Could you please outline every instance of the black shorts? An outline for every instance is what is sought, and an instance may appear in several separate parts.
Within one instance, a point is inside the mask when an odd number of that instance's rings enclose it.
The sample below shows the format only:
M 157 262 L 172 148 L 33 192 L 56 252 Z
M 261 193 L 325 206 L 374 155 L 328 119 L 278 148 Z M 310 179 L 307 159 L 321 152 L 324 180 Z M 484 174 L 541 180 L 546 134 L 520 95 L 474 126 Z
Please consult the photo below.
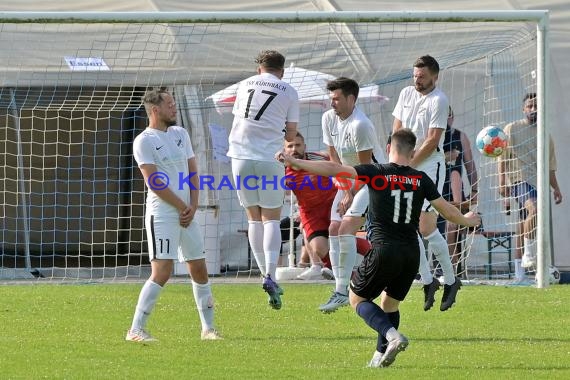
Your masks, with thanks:
M 419 256 L 420 252 L 417 238 L 414 242 L 398 243 L 391 242 L 373 246 L 372 250 L 364 258 L 351 280 L 350 285 L 352 291 L 357 295 L 363 298 L 371 300 L 375 299 L 385 290 L 388 295 L 396 300 L 403 301 L 408 293 L 418 271 L 419 265 Z
M 315 231 L 312 233 L 307 237 L 307 241 L 309 242 L 315 238 L 318 237 L 324 237 L 328 239 L 329 238 L 329 234 L 328 230 L 322 230 L 320 231 Z

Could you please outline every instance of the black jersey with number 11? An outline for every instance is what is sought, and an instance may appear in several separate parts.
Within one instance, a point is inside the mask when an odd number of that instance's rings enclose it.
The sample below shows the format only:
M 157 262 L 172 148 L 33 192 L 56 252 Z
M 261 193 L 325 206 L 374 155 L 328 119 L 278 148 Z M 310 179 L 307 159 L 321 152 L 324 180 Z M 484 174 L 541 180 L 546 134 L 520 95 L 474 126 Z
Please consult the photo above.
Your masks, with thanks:
M 368 234 L 372 244 L 395 242 L 412 242 L 417 241 L 417 233 L 422 206 L 425 198 L 429 201 L 435 200 L 441 196 L 433 182 L 424 172 L 416 170 L 408 166 L 402 166 L 392 163 L 387 164 L 368 164 L 354 166 L 359 180 L 365 182 L 369 188 L 370 201 L 368 210 L 369 228 Z

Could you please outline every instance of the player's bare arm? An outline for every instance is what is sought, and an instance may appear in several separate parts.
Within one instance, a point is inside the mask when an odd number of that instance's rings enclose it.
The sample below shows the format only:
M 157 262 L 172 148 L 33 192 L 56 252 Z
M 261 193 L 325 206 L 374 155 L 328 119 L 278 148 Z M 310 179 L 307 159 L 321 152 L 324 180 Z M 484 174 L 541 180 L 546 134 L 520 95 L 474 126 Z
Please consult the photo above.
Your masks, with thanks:
M 295 138 L 297 133 L 297 122 L 286 122 L 285 125 L 285 140 L 289 142 L 294 141 Z
M 370 150 L 365 150 L 357 152 L 357 154 L 358 160 L 360 164 L 367 164 L 372 163 L 372 159 L 373 153 L 372 149 L 368 149 Z
M 498 161 L 499 184 L 499 194 L 503 197 L 508 197 L 510 194 L 509 188 L 507 185 L 506 175 L 507 167 L 507 159 L 503 158 L 504 157 L 499 156 Z
M 560 204 L 562 201 L 562 196 L 558 183 L 556 175 L 556 171 L 550 169 L 549 174 L 549 183 L 553 190 L 553 193 L 555 204 Z
M 411 167 L 416 167 L 434 152 L 438 147 L 441 136 L 445 129 L 437 128 L 429 128 L 427 137 L 423 143 L 416 151 L 411 161 Z
M 197 210 L 197 207 L 199 199 L 199 185 L 198 176 L 193 176 L 189 179 L 193 187 L 189 189 L 190 193 L 190 203 L 180 215 L 180 222 L 183 227 L 187 227 L 193 219 Z M 197 173 L 197 163 L 195 157 L 188 159 L 188 165 L 189 173 Z
M 471 199 L 475 200 L 478 192 L 478 177 L 474 159 L 472 154 L 471 143 L 469 139 L 465 133 L 461 133 L 461 141 L 463 149 L 463 163 L 466 169 L 466 173 L 470 183 L 471 187 Z
M 337 151 L 336 150 L 334 146 L 328 146 L 328 156 L 329 156 L 331 161 L 336 163 L 341 164 L 341 161 Z
M 354 196 L 363 186 L 358 187 L 354 186 L 350 191 L 346 191 L 343 199 L 338 206 L 344 210 L 339 214 L 343 215 L 350 207 L 354 198 Z M 372 163 L 372 159 L 373 153 L 372 149 L 357 152 L 358 160 L 360 164 L 367 164 Z
M 470 211 L 463 215 L 459 210 L 459 209 L 454 206 L 441 197 L 437 199 L 430 202 L 433 207 L 446 219 L 456 224 L 463 225 L 469 227 L 475 227 L 481 224 L 481 219 L 479 215 L 471 211 Z
M 335 176 L 339 175 L 348 178 L 356 178 L 357 173 L 353 166 L 342 165 L 331 161 L 313 161 L 297 159 L 289 155 L 281 154 L 281 161 L 294 169 L 302 169 L 321 176 Z
M 394 120 L 392 129 L 392 133 L 402 128 L 402 121 L 396 118 Z

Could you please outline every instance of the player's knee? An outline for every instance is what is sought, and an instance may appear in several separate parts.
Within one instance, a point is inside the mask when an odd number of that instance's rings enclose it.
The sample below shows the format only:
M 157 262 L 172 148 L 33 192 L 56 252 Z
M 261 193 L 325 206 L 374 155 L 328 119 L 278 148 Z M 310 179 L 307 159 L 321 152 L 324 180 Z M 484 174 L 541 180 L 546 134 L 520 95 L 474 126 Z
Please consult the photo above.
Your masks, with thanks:
M 345 217 L 341 223 L 338 230 L 338 235 L 355 235 L 356 233 L 361 227 L 363 223 L 361 218 Z
M 534 199 L 530 199 L 525 202 L 525 208 L 527 212 L 527 218 L 535 218 L 537 214 L 537 209 L 536 200 Z
M 362 298 L 353 293 L 353 292 L 350 288 L 349 291 L 349 302 L 351 307 L 356 311 L 358 304 L 360 304 L 363 300 Z
M 331 222 L 329 226 L 329 236 L 338 236 L 339 232 L 340 222 L 334 221 L 335 222 Z

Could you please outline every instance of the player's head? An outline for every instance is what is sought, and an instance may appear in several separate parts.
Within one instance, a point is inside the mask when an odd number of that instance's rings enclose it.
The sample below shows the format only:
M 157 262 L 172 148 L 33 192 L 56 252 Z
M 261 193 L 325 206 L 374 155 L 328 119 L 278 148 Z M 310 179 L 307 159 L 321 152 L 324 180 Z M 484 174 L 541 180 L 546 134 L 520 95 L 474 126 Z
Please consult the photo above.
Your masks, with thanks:
M 327 89 L 329 92 L 329 96 L 331 100 L 331 106 L 335 111 L 335 112 L 341 119 L 345 119 L 352 114 L 359 92 L 359 86 L 357 82 L 352 79 L 344 77 L 340 77 L 327 82 Z
M 432 57 L 428 55 L 425 55 L 420 57 L 414 62 L 413 67 L 413 75 L 414 85 L 416 90 L 424 95 L 428 94 L 430 92 L 435 88 L 435 84 L 438 78 L 439 70 L 440 70 L 438 62 Z
M 523 111 L 526 117 L 530 124 L 535 124 L 537 121 L 537 100 L 536 93 L 527 93 L 523 100 Z
M 406 128 L 401 128 L 392 134 L 390 138 L 389 144 L 389 151 L 394 152 L 399 155 L 411 159 L 413 155 L 416 143 L 416 136 L 410 129 Z
M 305 159 L 305 154 L 306 146 L 303 135 L 298 131 L 293 141 L 289 141 L 285 140 L 284 143 L 284 153 L 292 156 L 299 159 Z
M 277 51 L 273 50 L 262 50 L 258 55 L 255 60 L 258 65 L 258 73 L 263 72 L 269 72 L 275 74 L 280 78 L 282 78 L 284 70 L 285 58 L 282 54 Z
M 152 123 L 156 123 L 163 124 L 168 127 L 176 124 L 176 107 L 173 96 L 165 89 L 160 88 L 147 91 L 143 96 L 142 99 L 147 115 Z
M 454 114 L 453 110 L 451 106 L 449 106 L 448 112 L 447 125 L 448 127 L 452 127 L 454 119 Z

